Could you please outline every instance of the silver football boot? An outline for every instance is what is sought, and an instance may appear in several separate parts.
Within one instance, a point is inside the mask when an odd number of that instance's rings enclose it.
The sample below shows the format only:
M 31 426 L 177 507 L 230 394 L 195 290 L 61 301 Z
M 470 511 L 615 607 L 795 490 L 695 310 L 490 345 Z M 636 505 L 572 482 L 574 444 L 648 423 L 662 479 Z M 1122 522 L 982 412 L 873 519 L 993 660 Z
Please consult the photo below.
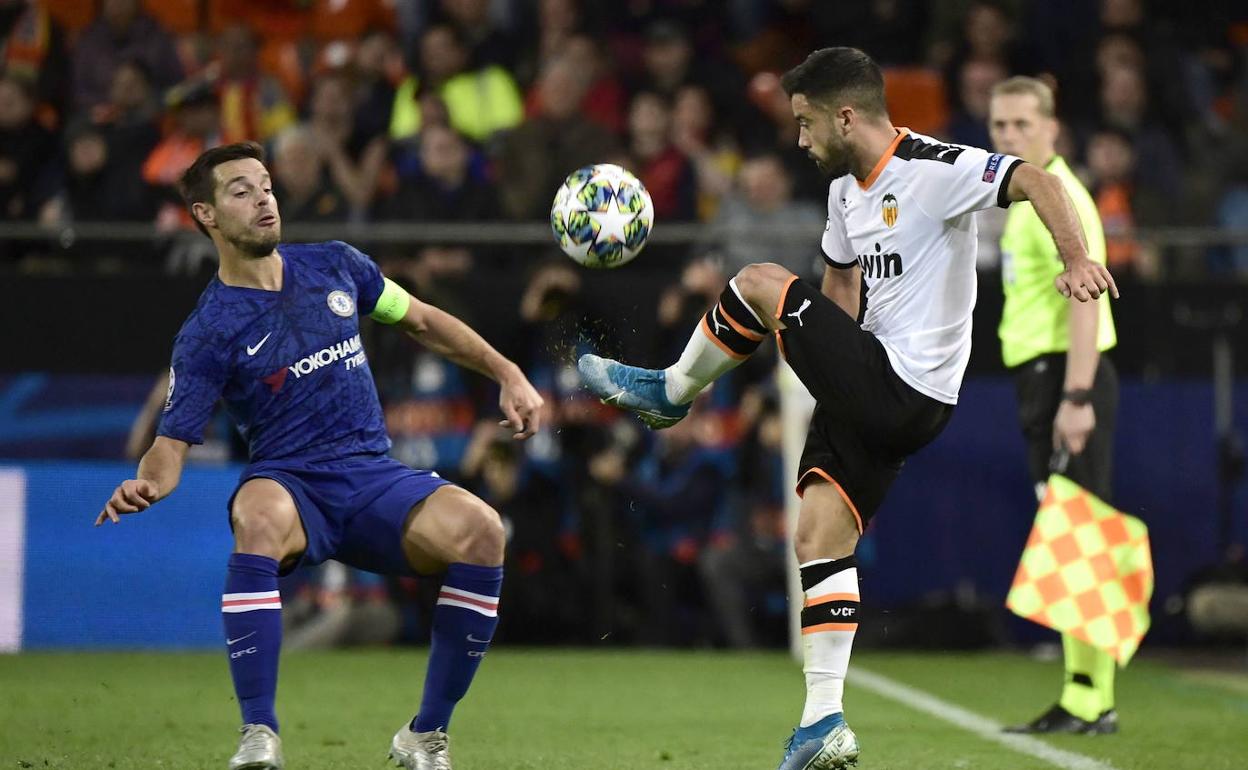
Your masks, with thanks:
M 242 734 L 239 747 L 229 764 L 229 770 L 282 770 L 284 766 L 280 737 L 267 726 L 260 724 L 246 724 L 239 729 Z
M 392 741 L 389 758 L 395 761 L 396 765 L 407 770 L 452 770 L 449 749 L 449 735 L 439 730 L 418 733 L 411 730 L 409 725 L 404 725 L 395 735 Z

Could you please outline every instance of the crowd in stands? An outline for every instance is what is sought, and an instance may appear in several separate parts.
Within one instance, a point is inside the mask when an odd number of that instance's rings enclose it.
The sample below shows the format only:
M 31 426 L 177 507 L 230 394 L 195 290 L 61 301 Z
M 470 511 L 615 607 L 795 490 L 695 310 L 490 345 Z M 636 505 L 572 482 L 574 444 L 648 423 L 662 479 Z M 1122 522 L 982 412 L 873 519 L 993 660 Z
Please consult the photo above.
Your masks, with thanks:
M 563 175 L 586 163 L 615 160 L 637 172 L 653 195 L 659 221 L 805 221 L 823 207 L 822 180 L 794 143 L 794 124 L 776 76 L 817 46 L 846 43 L 867 49 L 886 69 L 893 121 L 950 141 L 988 145 L 986 119 L 991 86 L 1012 74 L 1040 74 L 1055 85 L 1064 129 L 1062 148 L 1091 186 L 1111 234 L 1114 267 L 1148 275 L 1150 258 L 1129 237 L 1137 225 L 1196 224 L 1245 226 L 1248 182 L 1248 91 L 1244 66 L 1248 14 L 1216 0 L 1177 4 L 1136 0 L 1029 2 L 1022 0 L 650 0 L 620 4 L 580 0 L 0 0 L 0 210 L 5 220 L 57 223 L 92 221 L 156 222 L 165 230 L 190 227 L 173 185 L 188 161 L 207 146 L 244 139 L 263 141 L 272 155 L 287 222 L 541 220 Z M 5 247 L 7 267 L 31 248 Z
M 141 263 L 140 269 L 200 271 L 210 244 L 195 234 L 175 180 L 198 153 L 216 144 L 252 138 L 266 145 L 284 223 L 542 221 L 565 174 L 588 163 L 616 162 L 636 172 L 653 196 L 657 219 L 725 225 L 745 237 L 706 235 L 684 262 L 669 261 L 670 288 L 659 298 L 646 360 L 672 359 L 730 274 L 751 261 L 779 261 L 803 276 L 817 276 L 827 183 L 796 144 L 796 127 L 778 76 L 818 46 L 861 46 L 884 66 L 893 123 L 951 141 L 988 146 L 987 108 L 992 85 L 1014 74 L 1038 75 L 1054 85 L 1063 129 L 1060 147 L 1090 187 L 1106 225 L 1111 266 L 1118 275 L 1153 276 L 1157 258 L 1131 236 L 1136 227 L 1188 224 L 1248 227 L 1248 12 L 1217 0 L 1172 3 L 1143 0 L 661 0 L 65 0 L 0 0 L 0 222 L 145 222 L 174 235 L 171 260 Z M 511 528 L 508 616 L 525 619 L 503 632 L 532 641 L 591 641 L 613 632 L 622 641 L 750 646 L 783 638 L 784 588 L 780 422 L 769 357 L 761 354 L 714 389 L 678 427 L 654 434 L 583 396 L 571 363 L 579 350 L 623 338 L 585 297 L 579 270 L 550 246 L 553 261 L 525 258 L 523 283 L 510 306 L 474 304 L 465 288 L 482 263 L 507 266 L 508 254 L 450 243 L 372 251 L 385 270 L 419 295 L 469 320 L 484 313 L 508 314 L 515 338 L 498 341 L 546 394 L 548 431 L 521 447 L 498 434 L 487 384 L 390 333 L 367 341 L 397 458 L 459 480 L 500 510 Z M 111 244 L 0 242 L 0 271 L 112 269 Z M 761 232 L 772 226 L 807 232 L 808 249 L 777 250 Z M 1227 250 L 1218 265 L 1248 270 L 1248 254 Z M 994 224 L 985 219 L 983 262 L 992 263 Z M 328 594 L 332 606 L 351 590 L 336 576 Z M 375 599 L 378 584 L 365 581 L 358 594 Z

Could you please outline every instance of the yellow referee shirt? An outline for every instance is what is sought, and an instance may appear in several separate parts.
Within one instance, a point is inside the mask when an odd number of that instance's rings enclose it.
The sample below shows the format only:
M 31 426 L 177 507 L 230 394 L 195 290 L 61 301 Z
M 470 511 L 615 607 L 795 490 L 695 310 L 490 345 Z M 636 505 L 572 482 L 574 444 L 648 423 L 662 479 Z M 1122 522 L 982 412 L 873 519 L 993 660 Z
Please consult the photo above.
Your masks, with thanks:
M 1015 202 L 1010 207 L 1001 241 L 1004 306 L 999 330 L 1003 360 L 1007 367 L 1014 367 L 1043 354 L 1067 352 L 1069 345 L 1069 305 L 1071 301 L 1057 292 L 1054 281 L 1064 268 L 1054 241 L 1029 202 Z M 1060 156 L 1055 156 L 1045 169 L 1061 179 L 1079 217 L 1088 246 L 1088 256 L 1093 261 L 1105 265 L 1106 253 L 1102 224 L 1093 198 Z M 1102 352 L 1116 345 L 1116 334 L 1107 293 L 1097 299 L 1100 315 L 1097 330 L 1097 349 Z

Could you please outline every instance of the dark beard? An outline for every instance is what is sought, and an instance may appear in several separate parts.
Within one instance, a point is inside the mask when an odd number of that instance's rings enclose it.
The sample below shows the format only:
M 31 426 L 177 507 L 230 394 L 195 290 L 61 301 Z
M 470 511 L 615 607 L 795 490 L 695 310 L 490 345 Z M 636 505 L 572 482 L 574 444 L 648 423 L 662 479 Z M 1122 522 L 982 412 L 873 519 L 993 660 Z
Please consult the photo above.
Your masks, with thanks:
M 248 235 L 233 240 L 233 245 L 241 252 L 248 257 L 261 258 L 270 255 L 280 240 L 280 231 L 275 229 L 272 233 L 256 237 Z
M 837 162 L 826 162 L 819 159 L 811 152 L 810 156 L 815 163 L 820 172 L 830 179 L 836 179 L 844 176 L 850 173 L 849 163 L 847 158 L 843 158 Z

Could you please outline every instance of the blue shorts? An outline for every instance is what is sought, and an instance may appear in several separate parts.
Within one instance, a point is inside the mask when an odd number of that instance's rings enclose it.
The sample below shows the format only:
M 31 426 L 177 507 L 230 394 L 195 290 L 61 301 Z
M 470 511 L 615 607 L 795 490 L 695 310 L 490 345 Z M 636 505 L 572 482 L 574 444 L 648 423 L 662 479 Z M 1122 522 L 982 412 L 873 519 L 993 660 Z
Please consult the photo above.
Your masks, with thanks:
M 294 499 L 307 539 L 307 547 L 298 564 L 315 565 L 330 559 L 367 571 L 391 575 L 415 575 L 402 550 L 403 527 L 412 508 L 448 482 L 433 472 L 415 470 L 383 454 L 339 460 L 304 463 L 296 460 L 263 461 L 246 466 L 240 476 L 239 488 L 252 478 L 269 478 L 282 485 Z M 226 507 L 231 512 L 237 487 Z

